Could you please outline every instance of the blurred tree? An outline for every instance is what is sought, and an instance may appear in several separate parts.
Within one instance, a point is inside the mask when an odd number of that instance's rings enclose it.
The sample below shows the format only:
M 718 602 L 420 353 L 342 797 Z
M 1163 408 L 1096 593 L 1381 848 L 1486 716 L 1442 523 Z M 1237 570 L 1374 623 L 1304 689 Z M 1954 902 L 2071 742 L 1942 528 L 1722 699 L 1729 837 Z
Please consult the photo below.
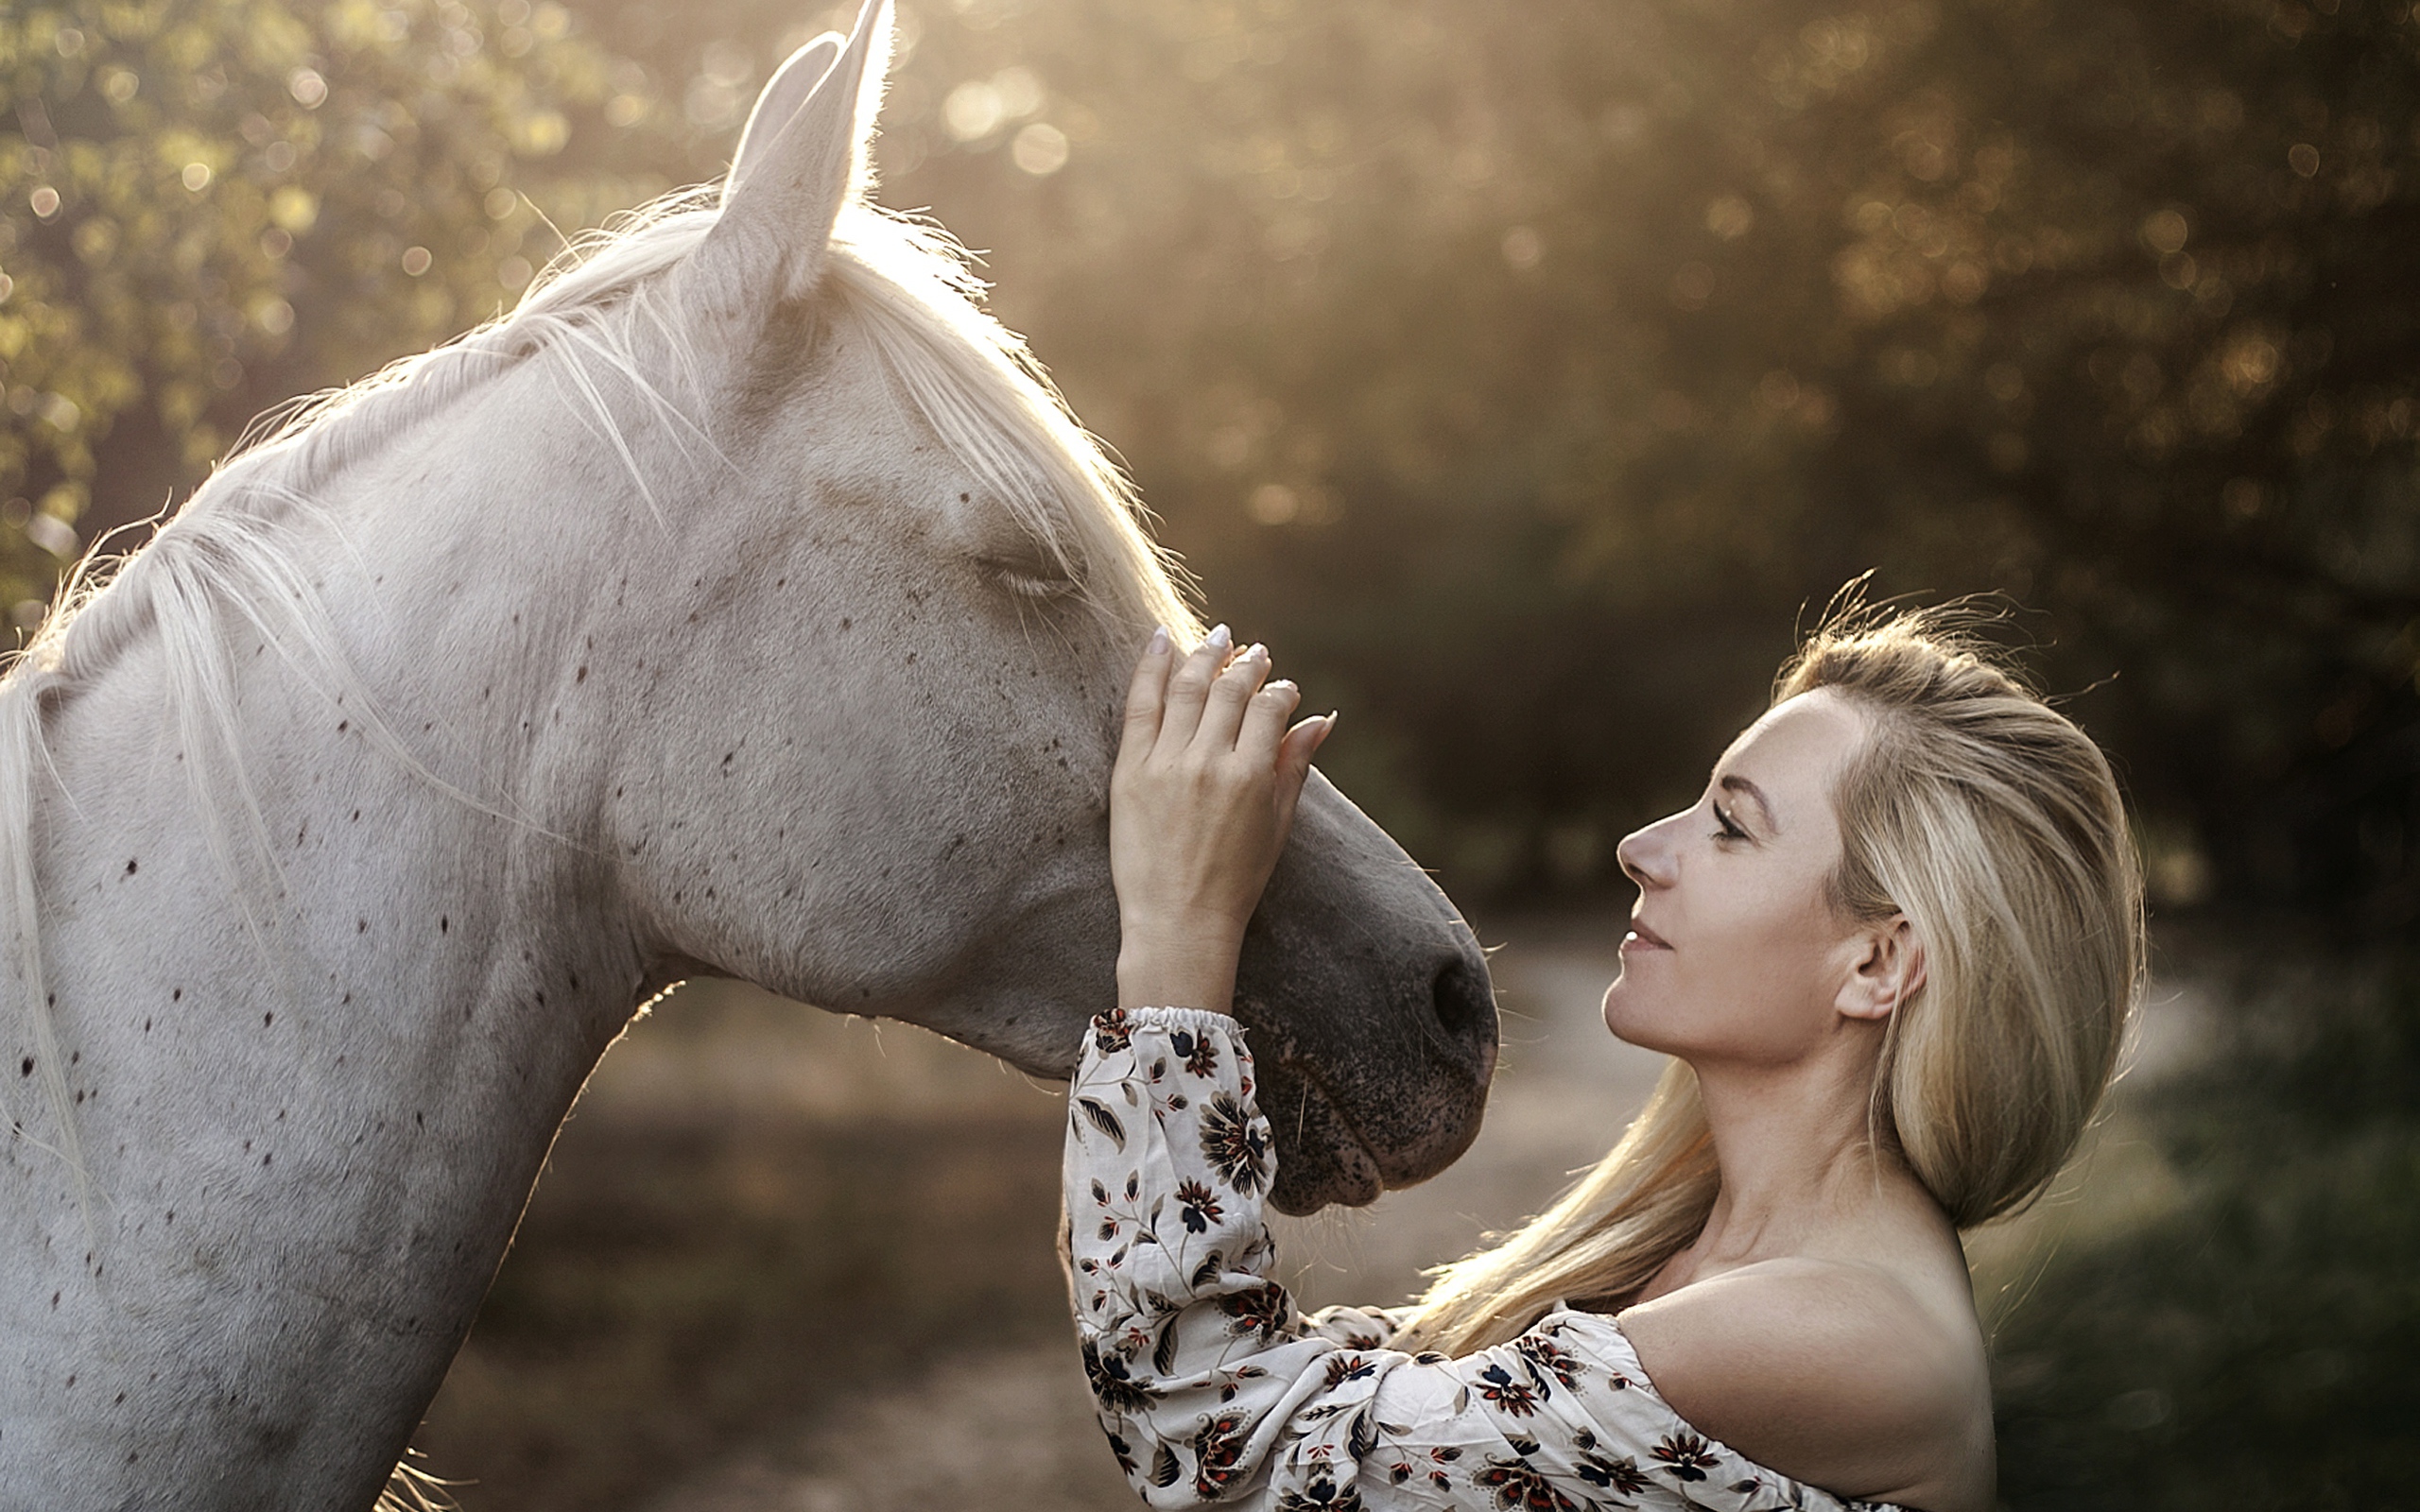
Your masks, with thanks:
M 2420 24 L 2408 1 L 1888 4 L 1411 3 L 958 0 L 924 26 L 887 119 L 894 200 L 925 201 L 995 260 L 1005 309 L 1058 367 L 1081 413 L 1121 445 L 1217 600 L 1353 701 L 1361 733 L 1332 758 L 1463 883 L 1490 885 L 1603 875 L 1614 833 L 1694 787 L 1699 764 L 1747 713 L 1796 612 L 1869 565 L 1888 591 L 2003 591 L 2047 612 L 2024 627 L 2054 687 L 2101 687 L 2077 707 L 2122 756 L 2165 903 L 2227 895 L 2333 911 L 2359 927 L 2394 929 L 2420 915 L 2419 304 L 2396 251 L 2413 231 Z
M 81 0 L 12 9 L 0 28 L 0 352 L 9 420 L 0 442 L 0 596 L 29 619 L 78 546 L 77 525 L 137 519 L 200 476 L 254 411 L 297 390 L 349 378 L 492 315 L 559 245 L 550 219 L 579 226 L 670 183 L 658 168 L 666 118 L 642 70 L 573 35 L 562 7 L 522 0 L 342 0 L 300 8 L 272 0 Z M 96 490 L 110 502 L 97 523 L 84 514 Z
M 881 150 L 892 204 L 925 204 L 992 257 L 1007 318 L 1029 332 L 1088 420 L 1120 446 L 1213 594 L 1357 717 L 1333 765 L 1461 885 L 1584 882 L 1611 875 L 1611 838 L 1694 786 L 1703 760 L 1753 709 L 1796 614 L 1868 566 L 1887 592 L 2002 590 L 2038 608 L 2045 673 L 2122 755 L 2164 902 L 2219 895 L 2329 911 L 2374 930 L 2420 918 L 2420 507 L 2414 503 L 2419 304 L 2394 253 L 2414 222 L 2415 13 L 2409 0 L 1735 1 L 1538 0 L 1510 11 L 1463 0 L 910 0 Z M 567 226 L 717 169 L 754 90 L 783 53 L 853 7 L 724 0 L 677 14 L 651 1 L 251 3 L 28 8 L 0 26 L 18 131 L 0 241 L 0 345 L 11 413 L 0 447 L 1 595 L 38 593 L 89 490 L 109 520 L 144 513 L 216 453 L 251 408 L 428 342 L 488 313 L 552 246 L 529 201 Z

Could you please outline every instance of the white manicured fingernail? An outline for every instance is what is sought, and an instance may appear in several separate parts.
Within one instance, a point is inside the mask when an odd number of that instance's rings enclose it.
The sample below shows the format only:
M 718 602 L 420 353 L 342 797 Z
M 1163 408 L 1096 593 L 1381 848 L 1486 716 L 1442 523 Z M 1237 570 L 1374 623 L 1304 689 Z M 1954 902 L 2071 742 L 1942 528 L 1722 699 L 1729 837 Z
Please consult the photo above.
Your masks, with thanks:
M 1209 632 L 1204 644 L 1216 651 L 1224 652 L 1232 644 L 1232 633 L 1228 626 L 1221 624 L 1217 626 Z
M 1241 653 L 1241 660 L 1268 660 L 1269 653 L 1265 644 L 1254 643 Z
M 1169 648 L 1170 637 L 1167 628 L 1164 626 L 1155 628 L 1147 650 L 1147 655 L 1157 656 L 1166 652 Z

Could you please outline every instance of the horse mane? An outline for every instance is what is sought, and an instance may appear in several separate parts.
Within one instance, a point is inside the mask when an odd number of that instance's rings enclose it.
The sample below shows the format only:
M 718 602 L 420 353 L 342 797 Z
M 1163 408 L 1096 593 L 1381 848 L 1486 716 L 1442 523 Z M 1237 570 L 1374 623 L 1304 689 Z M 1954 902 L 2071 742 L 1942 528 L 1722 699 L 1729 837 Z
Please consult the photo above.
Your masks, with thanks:
M 291 550 L 303 525 L 342 526 L 316 491 L 519 362 L 553 360 L 584 419 L 616 453 L 659 521 L 663 507 L 610 405 L 608 384 L 619 384 L 665 420 L 683 452 L 722 462 L 708 421 L 688 407 L 707 388 L 662 274 L 702 241 L 718 217 L 717 186 L 676 192 L 572 241 L 510 311 L 451 341 L 394 362 L 362 381 L 278 405 L 249 427 L 224 462 L 143 548 L 112 558 L 98 541 L 71 576 L 51 613 L 0 678 L 0 937 L 13 936 L 16 985 L 26 1008 L 36 1072 L 53 1115 L 55 1144 L 37 1139 L 17 1108 L 0 1108 L 10 1134 L 57 1155 L 69 1169 L 92 1237 L 92 1194 L 50 1006 L 31 841 L 43 774 L 52 772 L 43 716 L 148 630 L 164 647 L 168 708 L 207 844 L 264 951 L 268 932 L 251 899 L 284 890 L 265 820 L 241 760 L 225 628 L 247 626 L 299 679 L 347 711 L 373 743 L 424 782 L 493 814 L 489 803 L 442 781 L 387 723 L 346 659 L 326 604 Z M 1042 548 L 1070 573 L 1093 610 L 1129 629 L 1157 622 L 1186 633 L 1198 628 L 1176 564 L 1144 531 L 1145 512 L 1129 478 L 1080 423 L 1023 342 L 983 309 L 972 256 L 935 224 L 856 201 L 840 213 L 824 297 L 855 315 L 903 395 Z M 667 385 L 650 379 L 634 352 L 641 334 L 660 337 L 675 355 Z

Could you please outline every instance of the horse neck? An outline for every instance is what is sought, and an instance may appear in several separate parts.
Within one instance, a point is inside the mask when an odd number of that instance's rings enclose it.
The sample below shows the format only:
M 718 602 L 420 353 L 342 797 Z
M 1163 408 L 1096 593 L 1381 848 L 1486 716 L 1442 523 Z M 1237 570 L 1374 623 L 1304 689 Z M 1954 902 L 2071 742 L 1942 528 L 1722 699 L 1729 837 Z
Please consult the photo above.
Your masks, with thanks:
M 38 1278 L 0 1302 L 0 1485 L 60 1491 L 39 1504 L 129 1504 L 168 1479 L 272 1504 L 366 1504 L 458 1347 L 562 1113 L 643 988 L 644 961 L 617 910 L 610 864 L 596 852 L 593 776 L 602 737 L 550 689 L 578 680 L 584 625 L 611 626 L 598 557 L 544 503 L 579 492 L 584 473 L 521 437 L 518 462 L 401 449 L 325 490 L 327 528 L 298 518 L 280 536 L 291 565 L 317 589 L 352 686 L 289 663 L 270 636 L 231 610 L 211 624 L 230 671 L 224 746 L 193 721 L 164 718 L 175 675 L 164 618 L 58 698 L 44 739 L 57 782 L 38 782 L 34 851 L 54 1035 L 85 1174 L 21 1141 L 0 1165 L 0 1274 Z M 19 1077 L 9 1110 L 60 1149 L 61 1128 Z M 518 483 L 510 518 L 482 518 Z

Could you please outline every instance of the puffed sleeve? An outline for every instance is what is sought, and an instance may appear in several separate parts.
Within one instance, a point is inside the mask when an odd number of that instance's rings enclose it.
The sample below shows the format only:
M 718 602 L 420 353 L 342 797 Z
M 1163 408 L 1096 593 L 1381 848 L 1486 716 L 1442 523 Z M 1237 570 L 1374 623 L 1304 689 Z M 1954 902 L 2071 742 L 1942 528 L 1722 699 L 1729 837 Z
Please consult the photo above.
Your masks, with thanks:
M 1263 1214 L 1275 1162 L 1268 1125 L 1255 1108 L 1252 1057 L 1234 1020 L 1198 1010 L 1151 1008 L 1109 1013 L 1094 1021 L 1071 1091 L 1064 1172 L 1074 1302 L 1081 1357 L 1111 1446 L 1132 1486 L 1155 1508 L 1226 1503 L 1270 1512 L 1373 1512 L 1453 1508 L 1566 1512 L 1658 1507 L 1745 1512 L 1842 1505 L 1702 1437 L 1656 1397 L 1613 1320 L 1557 1311 L 1512 1343 L 1457 1359 L 1387 1349 L 1403 1313 L 1336 1307 L 1306 1318 L 1274 1279 L 1275 1246 Z

